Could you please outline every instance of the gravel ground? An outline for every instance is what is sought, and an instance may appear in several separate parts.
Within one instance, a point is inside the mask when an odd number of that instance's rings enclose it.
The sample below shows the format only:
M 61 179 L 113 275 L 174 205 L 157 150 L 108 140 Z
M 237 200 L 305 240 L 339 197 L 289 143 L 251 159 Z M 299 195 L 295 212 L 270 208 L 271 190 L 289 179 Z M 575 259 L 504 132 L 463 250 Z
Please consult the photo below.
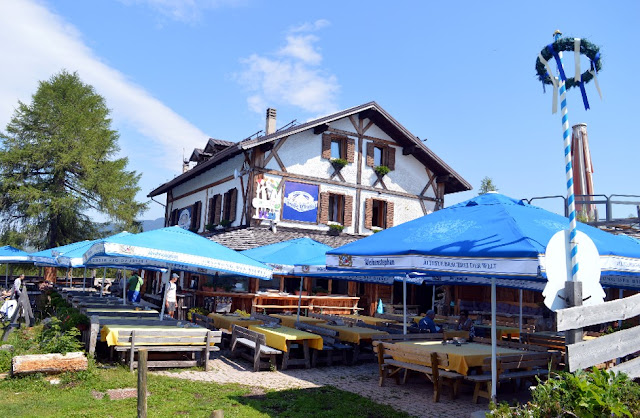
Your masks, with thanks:
M 385 387 L 378 386 L 378 368 L 376 363 L 361 364 L 354 366 L 337 366 L 306 369 L 294 369 L 283 371 L 271 371 L 253 372 L 250 363 L 241 359 L 229 358 L 228 352 L 220 351 L 210 362 L 210 372 L 198 371 L 169 372 L 163 371 L 154 373 L 177 378 L 226 384 L 233 383 L 251 386 L 255 390 L 259 388 L 278 390 L 319 387 L 325 385 L 331 385 L 343 390 L 353 392 L 379 403 L 389 405 L 395 409 L 403 411 L 417 417 L 469 417 L 473 413 L 487 408 L 487 401 L 482 399 L 478 405 L 472 403 L 472 386 L 461 385 L 459 397 L 451 401 L 447 387 L 445 388 L 439 402 L 433 403 L 433 387 L 424 376 L 412 374 L 405 385 L 396 385 L 393 380 L 385 381 Z M 507 399 L 522 397 L 521 393 L 502 396 Z

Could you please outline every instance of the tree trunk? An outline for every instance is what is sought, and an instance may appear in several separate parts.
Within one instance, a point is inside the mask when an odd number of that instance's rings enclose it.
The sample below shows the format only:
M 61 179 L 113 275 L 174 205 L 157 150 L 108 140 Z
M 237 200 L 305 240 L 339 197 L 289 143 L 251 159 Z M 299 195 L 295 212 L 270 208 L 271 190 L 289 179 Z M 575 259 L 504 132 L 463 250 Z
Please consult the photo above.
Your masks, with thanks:
M 65 355 L 57 353 L 37 355 L 26 355 L 13 357 L 12 362 L 12 376 L 38 373 L 55 374 L 70 371 L 75 371 L 86 370 L 88 366 L 88 362 L 83 352 L 72 352 Z

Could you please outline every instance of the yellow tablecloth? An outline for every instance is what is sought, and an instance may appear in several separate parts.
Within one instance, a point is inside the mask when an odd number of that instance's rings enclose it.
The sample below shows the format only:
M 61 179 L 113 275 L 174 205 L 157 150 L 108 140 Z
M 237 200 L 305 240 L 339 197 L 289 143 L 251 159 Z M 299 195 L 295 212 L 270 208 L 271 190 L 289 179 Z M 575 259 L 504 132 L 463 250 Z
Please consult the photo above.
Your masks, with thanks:
M 399 321 L 389 319 L 374 317 L 362 315 L 352 315 L 345 314 L 338 316 L 342 317 L 359 320 L 367 324 L 377 326 L 384 326 L 389 323 L 396 323 Z
M 287 351 L 287 346 L 286 341 L 299 341 L 308 340 L 309 347 L 318 350 L 322 350 L 323 346 L 323 341 L 321 336 L 311 333 L 293 328 L 282 326 L 277 328 L 273 328 L 257 325 L 250 325 L 248 329 L 261 333 L 265 335 L 267 345 L 274 348 L 284 351 Z
M 226 315 L 215 313 L 211 313 L 207 316 L 212 319 L 216 328 L 222 329 L 226 329 L 232 332 L 232 326 L 233 324 L 244 327 L 248 327 L 250 325 L 259 325 L 263 324 L 263 321 L 257 319 L 253 319 L 246 317 Z
M 270 314 L 269 316 L 280 319 L 283 326 L 291 327 L 294 328 L 297 317 L 297 315 Z M 322 319 L 303 316 L 300 316 L 299 321 L 305 323 L 313 325 L 318 325 L 316 324 L 327 322 Z
M 167 335 L 178 336 L 182 333 L 192 331 L 195 329 L 201 329 L 204 335 L 208 330 L 204 328 L 194 328 L 192 327 L 188 328 L 161 326 L 137 326 L 115 325 L 104 325 L 100 332 L 100 340 L 107 343 L 108 346 L 129 346 L 131 343 L 119 343 L 118 338 L 119 332 L 124 330 L 128 331 L 133 330 L 142 332 L 151 330 L 158 331 L 166 331 Z M 197 343 L 177 343 L 174 345 L 205 345 L 204 341 Z M 147 345 L 154 345 L 152 344 L 144 344 Z
M 491 346 L 489 345 L 474 343 L 469 343 L 458 346 L 454 344 L 443 344 L 438 341 L 417 341 L 413 342 L 401 342 L 397 344 L 404 344 L 424 349 L 425 355 L 425 361 L 423 365 L 430 366 L 429 356 L 429 352 L 447 353 L 449 365 L 446 369 L 457 372 L 464 375 L 468 374 L 469 368 L 482 366 L 485 358 L 491 356 Z M 497 347 L 496 355 L 518 354 L 523 353 L 520 351 L 501 347 Z M 395 360 L 404 360 L 400 358 Z
M 373 336 L 380 335 L 387 335 L 387 332 L 368 328 L 354 326 L 354 327 L 331 325 L 325 323 L 321 323 L 316 325 L 338 331 L 338 339 L 345 342 L 349 342 L 357 344 L 362 340 L 370 340 Z
M 416 323 L 420 323 L 419 322 L 423 317 L 424 319 L 424 315 L 412 315 L 408 314 L 407 317 L 407 322 L 411 322 L 412 321 Z M 396 322 L 402 323 L 403 319 L 403 315 L 401 314 L 384 314 L 386 315 L 393 318 Z
M 106 307 L 102 308 L 86 308 L 87 316 L 98 315 L 102 312 L 108 312 L 129 313 L 133 313 L 143 315 L 147 314 L 152 315 L 159 315 L 158 311 L 154 309 L 146 310 L 138 310 L 127 308 L 117 308 Z
M 496 335 L 498 339 L 502 339 L 503 336 L 511 335 L 512 337 L 519 338 L 520 335 L 519 328 L 510 327 L 504 326 L 496 326 Z M 475 328 L 484 330 L 484 333 L 487 338 L 491 338 L 491 326 L 482 324 L 480 325 L 474 325 Z

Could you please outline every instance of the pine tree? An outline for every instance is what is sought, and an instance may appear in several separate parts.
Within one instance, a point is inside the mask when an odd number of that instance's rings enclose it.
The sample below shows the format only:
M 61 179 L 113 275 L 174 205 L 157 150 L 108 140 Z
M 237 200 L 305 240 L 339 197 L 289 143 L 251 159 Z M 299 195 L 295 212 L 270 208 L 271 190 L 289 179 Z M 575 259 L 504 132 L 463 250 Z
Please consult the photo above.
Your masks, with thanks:
M 497 187 L 494 184 L 492 179 L 486 176 L 482 179 L 480 189 L 478 194 L 480 195 L 485 194 L 490 191 L 498 191 Z
M 134 220 L 146 209 L 146 205 L 135 201 L 140 175 L 126 169 L 128 158 L 114 158 L 119 150 L 118 143 L 119 135 L 111 126 L 110 112 L 103 97 L 96 93 L 93 87 L 82 82 L 77 74 L 63 71 L 47 81 L 42 81 L 30 104 L 20 102 L 4 133 L 0 133 L 0 231 L 4 242 L 29 245 L 38 248 L 49 248 L 85 239 L 97 238 L 101 232 L 100 224 L 92 220 L 91 214 L 100 213 L 106 215 L 118 230 L 139 231 L 140 225 Z

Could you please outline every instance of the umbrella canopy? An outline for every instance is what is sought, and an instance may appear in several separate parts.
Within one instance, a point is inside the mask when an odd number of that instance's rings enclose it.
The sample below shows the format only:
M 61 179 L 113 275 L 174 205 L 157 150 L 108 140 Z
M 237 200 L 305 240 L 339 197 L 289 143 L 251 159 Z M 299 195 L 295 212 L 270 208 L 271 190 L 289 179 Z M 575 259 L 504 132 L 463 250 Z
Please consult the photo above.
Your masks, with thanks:
M 311 239 L 307 237 L 303 237 L 242 251 L 241 253 L 256 260 L 273 267 L 273 274 L 292 274 L 295 269 L 293 265 L 304 262 L 312 258 L 322 258 L 324 263 L 324 258 L 327 251 L 333 248 Z
M 27 263 L 32 261 L 29 258 L 29 253 L 11 246 L 7 245 L 0 248 L 0 263 Z
M 271 269 L 263 264 L 213 241 L 179 227 L 175 226 L 140 233 L 109 237 L 95 242 L 86 252 L 83 257 L 85 267 L 107 265 L 134 268 L 160 267 L 175 270 L 211 274 L 222 272 L 260 278 L 271 278 Z
M 85 267 L 83 263 L 83 255 L 92 245 L 101 240 L 97 239 L 99 240 L 84 241 L 82 245 L 79 245 L 70 250 L 66 251 L 57 257 L 56 260 L 58 264 L 63 267 L 78 268 Z M 116 237 L 129 235 L 131 234 L 125 231 L 111 236 L 112 237 Z M 110 265 L 105 267 L 111 267 Z
M 37 265 L 41 266 L 62 267 L 58 262 L 57 258 L 67 252 L 83 246 L 85 244 L 91 242 L 87 240 L 77 242 L 57 247 L 36 252 L 29 255 L 29 260 Z
M 545 249 L 550 239 L 556 232 L 568 229 L 569 219 L 497 193 L 488 193 L 389 229 L 327 252 L 326 263 L 328 267 L 348 271 L 409 272 L 424 272 L 435 276 L 456 275 L 470 275 L 512 279 L 545 280 Z M 614 235 L 578 222 L 578 230 L 588 235 L 595 244 L 600 255 L 603 276 L 640 276 L 640 246 L 636 240 Z

